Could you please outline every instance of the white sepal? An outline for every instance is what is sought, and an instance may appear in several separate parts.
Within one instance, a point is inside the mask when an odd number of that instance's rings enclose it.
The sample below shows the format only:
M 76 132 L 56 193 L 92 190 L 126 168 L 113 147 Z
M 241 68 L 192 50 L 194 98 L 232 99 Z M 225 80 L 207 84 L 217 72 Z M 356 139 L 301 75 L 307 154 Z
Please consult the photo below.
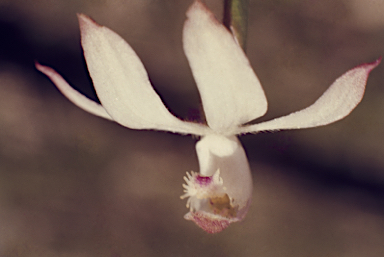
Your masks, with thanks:
M 267 101 L 263 90 L 257 77 L 251 67 L 249 61 L 231 33 L 221 24 L 217 21 L 211 11 L 204 6 L 200 1 L 195 1 L 189 9 L 187 13 L 188 18 L 184 25 L 183 34 L 183 46 L 199 91 L 202 101 L 208 125 L 214 130 L 225 134 L 238 126 L 261 116 L 267 111 Z

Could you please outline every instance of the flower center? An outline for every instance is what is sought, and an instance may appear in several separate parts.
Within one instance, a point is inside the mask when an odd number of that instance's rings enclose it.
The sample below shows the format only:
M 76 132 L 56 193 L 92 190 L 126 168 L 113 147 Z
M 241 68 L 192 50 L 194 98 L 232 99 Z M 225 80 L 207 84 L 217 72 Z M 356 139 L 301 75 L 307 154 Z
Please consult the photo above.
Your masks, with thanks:
M 183 185 L 185 194 L 181 196 L 181 200 L 188 197 L 187 204 L 187 208 L 190 208 L 190 212 L 195 212 L 202 211 L 210 213 L 214 215 L 218 215 L 224 218 L 232 218 L 236 217 L 237 211 L 238 208 L 234 207 L 230 198 L 226 193 L 226 189 L 223 185 L 223 181 L 220 175 L 220 170 L 217 170 L 213 176 L 202 176 L 197 173 L 192 171 L 190 175 L 188 172 L 184 179 L 187 183 Z

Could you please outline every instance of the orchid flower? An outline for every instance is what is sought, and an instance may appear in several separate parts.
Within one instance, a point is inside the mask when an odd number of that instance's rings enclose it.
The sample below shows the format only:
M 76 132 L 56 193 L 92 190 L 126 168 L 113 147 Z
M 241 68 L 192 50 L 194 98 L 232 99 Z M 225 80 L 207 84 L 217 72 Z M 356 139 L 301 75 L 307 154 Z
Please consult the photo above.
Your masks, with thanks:
M 279 118 L 257 124 L 243 125 L 264 115 L 267 110 L 267 101 L 259 80 L 252 69 L 246 56 L 231 32 L 227 30 L 199 0 L 195 0 L 187 12 L 187 18 L 183 30 L 183 46 L 200 94 L 207 124 L 201 124 L 181 120 L 170 113 L 152 87 L 145 69 L 139 58 L 129 44 L 113 31 L 97 24 L 84 14 L 78 15 L 81 33 L 81 41 L 88 69 L 101 104 L 96 103 L 75 90 L 54 70 L 46 66 L 36 63 L 37 69 L 49 77 L 61 92 L 76 105 L 93 114 L 116 122 L 131 129 L 148 129 L 168 131 L 173 133 L 197 135 L 201 137 L 196 146 L 200 172 L 186 173 L 183 198 L 188 198 L 187 203 L 189 211 L 184 218 L 192 221 L 209 233 L 220 232 L 231 223 L 242 220 L 246 215 L 251 199 L 253 185 L 250 169 L 245 152 L 236 135 L 288 129 L 300 129 L 325 125 L 341 119 L 348 115 L 362 99 L 369 73 L 380 63 L 380 59 L 372 63 L 360 65 L 348 71 L 336 80 L 315 103 L 304 109 Z

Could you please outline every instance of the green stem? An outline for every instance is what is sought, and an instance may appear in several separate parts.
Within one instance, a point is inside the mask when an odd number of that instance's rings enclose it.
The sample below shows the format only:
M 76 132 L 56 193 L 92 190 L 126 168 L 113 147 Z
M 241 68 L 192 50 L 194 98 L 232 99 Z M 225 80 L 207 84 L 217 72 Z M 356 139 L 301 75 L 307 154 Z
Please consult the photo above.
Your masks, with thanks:
M 243 50 L 245 51 L 247 34 L 248 16 L 248 10 L 249 0 L 224 0 L 224 16 L 223 20 L 224 24 L 227 28 L 233 32 Z

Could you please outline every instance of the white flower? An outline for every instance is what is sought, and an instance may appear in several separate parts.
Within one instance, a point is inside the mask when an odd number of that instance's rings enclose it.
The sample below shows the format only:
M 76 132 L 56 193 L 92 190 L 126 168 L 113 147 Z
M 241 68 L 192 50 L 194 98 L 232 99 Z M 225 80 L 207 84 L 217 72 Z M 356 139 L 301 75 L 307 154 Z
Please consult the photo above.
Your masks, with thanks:
M 81 108 L 93 114 L 116 122 L 131 129 L 151 129 L 168 131 L 174 133 L 198 135 L 202 137 L 196 146 L 200 169 L 199 173 L 192 172 L 186 176 L 185 194 L 181 198 L 188 198 L 187 205 L 191 210 L 184 217 L 191 220 L 209 233 L 219 232 L 232 223 L 243 219 L 249 207 L 252 191 L 252 179 L 246 155 L 236 135 L 264 131 L 307 128 L 325 125 L 341 119 L 348 115 L 362 99 L 369 72 L 379 64 L 380 59 L 370 64 L 363 64 L 348 71 L 336 80 L 314 104 L 300 111 L 265 122 L 249 125 L 242 125 L 264 115 L 267 110 L 267 101 L 260 83 L 243 51 L 231 34 L 200 1 L 196 0 L 189 9 L 183 31 L 183 46 L 199 91 L 208 125 L 194 123 L 180 120 L 170 113 L 152 87 L 142 63 L 131 47 L 119 35 L 107 28 L 99 25 L 83 14 L 78 15 L 81 33 L 81 41 L 88 69 L 101 104 L 92 101 L 75 90 L 53 69 L 36 63 L 36 68 L 49 77 L 66 97 Z

